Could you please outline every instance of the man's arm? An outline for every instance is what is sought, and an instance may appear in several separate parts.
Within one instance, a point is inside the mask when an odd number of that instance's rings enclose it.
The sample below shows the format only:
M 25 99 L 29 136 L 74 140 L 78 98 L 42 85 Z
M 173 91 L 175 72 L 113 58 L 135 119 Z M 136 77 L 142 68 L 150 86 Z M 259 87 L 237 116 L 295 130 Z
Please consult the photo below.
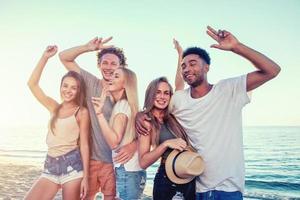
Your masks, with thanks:
M 61 61 L 67 70 L 71 71 L 75 71 L 78 73 L 80 73 L 80 69 L 79 65 L 75 62 L 75 59 L 80 55 L 87 52 L 99 50 L 111 47 L 111 45 L 107 46 L 104 46 L 105 43 L 109 42 L 112 38 L 112 37 L 102 40 L 102 38 L 95 37 L 95 38 L 90 41 L 86 44 L 74 47 L 63 51 L 59 53 L 59 56 Z
M 281 69 L 279 65 L 278 65 L 273 61 L 264 55 L 250 48 L 243 44 L 239 43 L 233 50 L 236 54 L 238 54 L 252 62 L 253 64 L 258 70 L 248 73 L 247 78 L 247 91 L 250 91 L 260 86 L 266 82 L 276 77 L 280 71 Z
M 219 30 L 218 32 L 212 28 L 208 26 L 207 34 L 219 43 L 217 44 L 211 45 L 211 47 L 223 50 L 230 51 L 242 56 L 248 60 L 253 63 L 253 64 L 258 70 L 252 72 L 247 75 L 247 91 L 250 91 L 260 86 L 266 82 L 277 76 L 281 69 L 276 63 L 264 55 L 252 49 L 241 43 L 229 32 L 224 30 L 222 31 Z
M 142 112 L 138 112 L 136 115 L 135 120 L 135 126 L 136 132 L 140 135 L 149 135 L 149 134 L 151 130 L 151 126 L 148 125 L 150 124 L 145 123 L 146 121 L 150 122 L 151 118 L 146 115 L 146 114 Z
M 177 51 L 178 55 L 177 70 L 176 69 L 175 84 L 175 91 L 179 90 L 183 90 L 184 88 L 184 82 L 181 72 L 182 72 L 181 69 L 182 56 L 183 52 L 182 48 L 178 41 L 175 39 L 173 39 L 174 47 Z

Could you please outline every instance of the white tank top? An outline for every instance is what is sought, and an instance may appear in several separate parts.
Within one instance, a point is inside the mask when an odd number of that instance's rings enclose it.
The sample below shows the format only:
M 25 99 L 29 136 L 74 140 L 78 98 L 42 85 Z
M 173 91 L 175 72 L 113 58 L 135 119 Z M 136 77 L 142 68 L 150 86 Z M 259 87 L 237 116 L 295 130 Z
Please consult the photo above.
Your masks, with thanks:
M 46 141 L 48 148 L 48 155 L 55 157 L 63 155 L 69 152 L 78 147 L 78 145 L 80 129 L 76 119 L 76 113 L 78 112 L 79 108 L 78 106 L 78 108 L 73 115 L 70 116 L 65 118 L 57 118 L 57 120 L 55 124 L 54 133 L 52 132 L 50 127 L 50 123 L 49 123 L 47 136 Z

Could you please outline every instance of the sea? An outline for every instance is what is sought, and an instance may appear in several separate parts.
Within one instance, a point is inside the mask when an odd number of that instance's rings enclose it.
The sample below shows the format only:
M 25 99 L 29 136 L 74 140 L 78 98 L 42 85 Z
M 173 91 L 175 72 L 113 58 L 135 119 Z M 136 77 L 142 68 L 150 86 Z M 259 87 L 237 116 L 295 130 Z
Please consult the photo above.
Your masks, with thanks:
M 289 200 L 300 199 L 300 126 L 261 126 L 257 127 L 243 127 L 243 134 L 246 172 L 246 188 L 244 194 L 244 199 L 252 200 L 256 199 L 267 200 Z M 18 161 L 23 164 L 26 163 L 33 165 L 41 166 L 45 157 L 47 148 L 45 143 L 47 128 L 43 127 L 14 126 L 0 129 L 0 160 L 7 160 Z M 153 185 L 153 179 L 159 163 L 156 163 L 147 169 L 147 184 Z

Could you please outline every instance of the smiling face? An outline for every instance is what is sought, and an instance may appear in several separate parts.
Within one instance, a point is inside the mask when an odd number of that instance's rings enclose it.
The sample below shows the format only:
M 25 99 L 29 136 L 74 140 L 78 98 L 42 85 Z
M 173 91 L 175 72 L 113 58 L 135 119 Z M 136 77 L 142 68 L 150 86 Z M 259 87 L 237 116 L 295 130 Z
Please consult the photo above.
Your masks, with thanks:
M 114 91 L 119 91 L 124 90 L 125 86 L 125 75 L 122 69 L 119 68 L 119 69 L 114 70 L 113 74 L 109 83 L 109 91 L 113 92 Z
M 64 78 L 61 85 L 60 92 L 62 100 L 66 102 L 70 102 L 75 101 L 75 100 L 78 95 L 79 86 L 75 78 L 69 76 Z
M 114 71 L 119 67 L 120 67 L 120 62 L 119 58 L 115 54 L 107 53 L 108 54 L 104 54 L 99 61 L 98 66 L 101 72 L 102 76 L 104 80 L 109 81 L 112 77 Z
M 154 107 L 157 109 L 163 110 L 163 109 L 167 108 L 167 107 L 169 104 L 171 96 L 171 89 L 167 83 L 165 82 L 160 82 L 156 91 L 154 102 Z
M 190 86 L 195 87 L 196 87 L 202 84 L 202 82 L 206 79 L 206 75 L 208 71 L 209 67 L 208 66 L 203 59 L 201 59 L 198 55 L 194 54 L 191 54 L 184 57 L 181 65 L 182 69 L 182 74 L 183 78 Z

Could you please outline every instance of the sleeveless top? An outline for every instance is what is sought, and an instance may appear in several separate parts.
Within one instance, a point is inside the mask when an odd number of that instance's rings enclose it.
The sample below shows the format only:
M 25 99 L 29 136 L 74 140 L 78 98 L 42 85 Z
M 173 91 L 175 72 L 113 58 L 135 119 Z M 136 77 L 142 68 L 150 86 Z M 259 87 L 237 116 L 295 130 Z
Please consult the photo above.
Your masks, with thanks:
M 79 126 L 76 119 L 76 115 L 78 112 L 80 108 L 78 107 L 73 115 L 63 118 L 57 118 L 57 120 L 55 124 L 54 133 L 52 132 L 50 127 L 50 123 L 49 122 L 48 131 L 46 141 L 48 148 L 48 155 L 55 157 L 63 155 L 73 150 L 78 147 L 78 142 L 80 130 Z
M 161 126 L 159 136 L 159 144 L 160 144 L 169 139 L 175 139 L 176 137 L 166 125 L 164 122 Z M 163 161 L 165 161 L 173 149 L 169 148 L 162 154 L 161 159 Z

